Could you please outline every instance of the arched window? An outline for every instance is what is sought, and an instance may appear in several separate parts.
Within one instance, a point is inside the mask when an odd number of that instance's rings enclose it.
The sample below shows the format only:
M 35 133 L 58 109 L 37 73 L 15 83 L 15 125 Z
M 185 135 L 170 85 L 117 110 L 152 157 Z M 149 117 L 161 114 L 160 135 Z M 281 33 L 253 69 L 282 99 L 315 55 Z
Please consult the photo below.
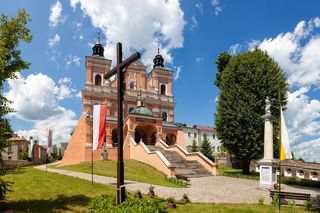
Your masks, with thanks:
M 166 112 L 162 112 L 162 121 L 167 121 L 167 113 Z
M 130 107 L 128 111 L 129 113 L 135 108 L 132 107 Z
M 95 75 L 95 85 L 97 85 L 101 86 L 101 76 L 99 75 Z
M 159 94 L 163 95 L 166 95 L 166 86 L 165 85 L 161 85 L 160 88 L 161 93 Z

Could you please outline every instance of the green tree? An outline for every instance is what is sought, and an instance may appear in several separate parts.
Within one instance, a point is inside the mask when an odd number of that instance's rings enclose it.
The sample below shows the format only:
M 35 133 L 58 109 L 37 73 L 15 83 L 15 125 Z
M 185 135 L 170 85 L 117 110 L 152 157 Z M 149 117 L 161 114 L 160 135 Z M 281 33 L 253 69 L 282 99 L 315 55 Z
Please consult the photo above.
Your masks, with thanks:
M 19 155 L 19 159 L 22 160 L 27 160 L 28 158 L 28 156 L 29 148 L 27 147 L 23 149 Z
M 194 137 L 192 141 L 191 152 L 197 152 L 198 150 L 198 149 L 195 137 Z
M 210 142 L 207 136 L 207 134 L 205 134 L 204 133 L 203 138 L 201 146 L 201 151 L 205 156 L 211 160 L 212 160 L 212 150 L 210 144 Z
M 265 52 L 255 48 L 255 50 L 233 56 L 230 57 L 225 65 L 226 53 L 220 54 L 216 62 L 218 69 L 218 73 L 219 79 L 216 79 L 215 84 L 219 87 L 220 91 L 215 118 L 218 136 L 225 148 L 243 162 L 243 173 L 250 174 L 249 167 L 251 159 L 261 158 L 263 153 L 264 133 L 264 122 L 261 116 L 265 114 L 266 98 L 268 95 L 272 102 L 271 113 L 275 117 L 274 124 L 274 145 L 275 155 L 278 156 L 278 147 L 277 138 L 279 130 L 279 105 L 285 106 L 287 102 L 288 85 L 286 81 L 284 72 L 272 58 Z M 281 100 L 279 104 L 279 92 Z
M 28 14 L 25 10 L 20 10 L 17 15 L 17 16 L 10 19 L 4 15 L 0 15 L 0 152 L 2 152 L 4 147 L 6 147 L 8 138 L 11 136 L 12 132 L 10 124 L 7 118 L 4 116 L 13 111 L 9 106 L 10 100 L 6 99 L 3 94 L 3 89 L 4 83 L 7 79 L 11 79 L 16 78 L 16 73 L 29 68 L 29 63 L 25 61 L 21 58 L 21 51 L 18 49 L 20 41 L 23 41 L 29 43 L 32 38 L 30 31 L 26 26 L 27 22 L 30 21 Z M 3 163 L 2 159 L 0 154 L 0 162 Z

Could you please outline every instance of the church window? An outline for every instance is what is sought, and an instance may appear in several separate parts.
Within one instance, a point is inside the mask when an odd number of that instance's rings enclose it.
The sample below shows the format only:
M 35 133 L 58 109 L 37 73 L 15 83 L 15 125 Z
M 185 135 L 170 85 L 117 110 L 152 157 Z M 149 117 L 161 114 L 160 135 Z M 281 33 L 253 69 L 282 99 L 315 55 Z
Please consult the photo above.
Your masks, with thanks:
M 128 111 L 129 113 L 135 108 L 132 107 L 130 107 Z
M 217 149 L 218 152 L 220 152 L 220 146 L 218 146 Z
M 215 139 L 215 134 L 213 134 L 213 139 Z
M 95 78 L 95 85 L 101 86 L 101 76 L 100 75 L 96 75 Z
M 198 137 L 197 136 L 197 133 L 194 133 L 194 138 Z
M 188 137 L 190 138 L 191 137 L 191 133 L 189 131 L 188 133 Z
M 166 112 L 162 112 L 162 121 L 167 121 L 167 113 Z
M 130 90 L 134 90 L 135 86 L 135 82 L 133 81 L 131 81 L 130 84 Z
M 166 86 L 162 84 L 160 87 L 160 91 L 161 93 L 159 94 L 163 95 L 166 95 Z

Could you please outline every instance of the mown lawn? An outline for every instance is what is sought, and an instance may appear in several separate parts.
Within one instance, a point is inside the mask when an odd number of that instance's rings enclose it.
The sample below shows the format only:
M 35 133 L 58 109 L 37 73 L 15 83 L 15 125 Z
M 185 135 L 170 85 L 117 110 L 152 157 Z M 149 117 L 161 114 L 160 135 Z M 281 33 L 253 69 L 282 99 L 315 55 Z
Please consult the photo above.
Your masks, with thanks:
M 1 178 L 5 181 L 10 182 L 9 191 L 6 196 L 8 201 L 0 206 L 0 212 L 7 210 L 15 212 L 76 212 L 87 211 L 87 205 L 90 199 L 96 196 L 104 194 L 115 194 L 115 187 L 98 184 L 92 184 L 88 181 L 63 175 L 41 171 L 29 167 L 13 170 Z
M 222 176 L 225 176 L 239 178 L 246 179 L 259 180 L 259 174 L 255 173 L 248 175 L 246 175 L 242 174 L 242 170 L 240 169 L 236 169 L 221 167 L 219 167 L 218 170 L 218 174 Z
M 130 180 L 147 183 L 154 185 L 166 186 L 173 187 L 183 187 L 169 181 L 164 174 L 160 172 L 154 168 L 146 164 L 133 160 L 124 160 L 124 172 L 126 180 Z M 116 177 L 117 171 L 117 162 L 109 160 L 107 161 L 95 161 L 93 166 L 94 170 L 94 174 L 111 177 Z M 81 164 L 62 166 L 64 167 L 58 167 L 54 166 L 54 168 L 75 171 L 82 172 L 91 174 L 91 163 L 81 163 Z
M 271 205 L 246 204 L 189 204 L 181 205 L 183 204 L 178 204 L 176 209 L 172 210 L 170 208 L 169 213 L 181 212 L 186 213 L 268 213 L 279 212 L 277 208 Z M 286 207 L 281 207 L 281 212 L 286 213 L 302 213 L 309 212 L 311 211 L 307 211 L 302 208 L 298 207 L 292 207 L 284 206 Z
M 28 167 L 30 168 L 22 168 L 10 172 L 4 176 L 0 177 L 4 180 L 11 182 L 10 190 L 7 194 L 8 201 L 3 205 L 0 204 L 0 212 L 4 211 L 15 212 L 87 212 L 87 205 L 91 198 L 104 194 L 110 194 L 115 195 L 115 189 L 114 187 L 97 184 L 93 184 L 89 181 L 58 174 L 38 170 Z M 210 212 L 251 213 L 255 212 L 260 213 L 278 212 L 277 208 L 270 205 L 261 205 L 255 204 L 251 205 L 245 204 L 178 204 L 176 209 L 173 210 L 169 209 L 168 212 L 178 212 L 189 213 L 187 212 L 202 213 Z M 295 212 L 299 213 L 308 212 L 303 209 L 297 207 L 293 208 L 289 207 L 283 207 L 281 212 Z

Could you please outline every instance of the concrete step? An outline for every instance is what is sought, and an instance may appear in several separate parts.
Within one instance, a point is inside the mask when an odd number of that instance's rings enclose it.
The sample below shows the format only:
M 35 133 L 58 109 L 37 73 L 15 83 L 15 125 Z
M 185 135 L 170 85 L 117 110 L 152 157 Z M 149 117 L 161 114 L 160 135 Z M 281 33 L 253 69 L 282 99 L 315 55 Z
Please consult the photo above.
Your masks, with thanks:
M 148 145 L 147 146 L 150 151 L 160 151 L 166 158 L 175 168 L 176 175 L 178 179 L 183 179 L 187 180 L 189 178 L 211 176 L 211 174 L 201 165 L 196 161 L 188 161 L 186 160 L 177 153 L 173 151 L 168 151 L 156 146 Z

